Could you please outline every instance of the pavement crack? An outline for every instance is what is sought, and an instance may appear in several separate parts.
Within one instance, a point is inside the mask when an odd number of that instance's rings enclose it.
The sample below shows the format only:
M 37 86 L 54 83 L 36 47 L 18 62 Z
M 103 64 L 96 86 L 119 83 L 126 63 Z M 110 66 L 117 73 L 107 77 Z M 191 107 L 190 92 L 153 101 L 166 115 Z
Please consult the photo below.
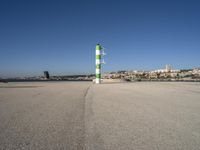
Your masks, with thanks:
M 85 99 L 87 95 L 89 90 L 92 85 L 90 85 L 86 90 L 84 94 L 84 99 Z
M 86 135 L 87 137 L 86 128 L 86 121 L 87 123 L 86 117 L 86 113 L 89 111 L 87 109 L 89 108 L 86 107 L 88 95 L 89 93 L 90 88 L 91 90 L 92 85 L 89 85 L 85 91 L 84 95 L 83 99 L 84 97 L 84 107 L 83 112 L 84 110 L 83 115 L 84 115 L 83 118 L 84 125 L 83 126 L 83 145 L 81 149 L 83 150 L 87 150 L 86 143 Z

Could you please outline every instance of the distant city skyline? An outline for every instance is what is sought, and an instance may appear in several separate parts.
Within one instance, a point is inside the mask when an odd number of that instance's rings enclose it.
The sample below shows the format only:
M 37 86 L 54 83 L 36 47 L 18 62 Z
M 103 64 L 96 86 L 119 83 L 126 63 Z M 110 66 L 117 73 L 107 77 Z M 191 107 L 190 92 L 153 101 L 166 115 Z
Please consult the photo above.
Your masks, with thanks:
M 13 77 L 18 76 L 36 76 L 43 75 L 43 71 L 48 70 L 51 75 L 91 74 L 95 74 L 95 46 L 98 42 L 103 45 L 107 54 L 105 58 L 106 64 L 102 71 L 104 72 L 122 70 L 154 70 L 164 68 L 165 64 L 169 64 L 175 69 L 184 69 L 200 67 L 200 63 L 199 59 L 200 53 L 200 10 L 200 2 L 196 0 L 189 1 L 187 0 L 173 0 L 166 1 L 154 0 L 150 1 L 146 0 L 135 1 L 129 0 L 121 0 L 117 1 L 111 0 L 87 0 L 83 1 L 79 0 L 75 1 L 70 0 L 66 1 L 39 0 L 31 1 L 22 0 L 18 1 L 10 0 L 10 1 L 0 1 L 0 77 L 3 76 Z

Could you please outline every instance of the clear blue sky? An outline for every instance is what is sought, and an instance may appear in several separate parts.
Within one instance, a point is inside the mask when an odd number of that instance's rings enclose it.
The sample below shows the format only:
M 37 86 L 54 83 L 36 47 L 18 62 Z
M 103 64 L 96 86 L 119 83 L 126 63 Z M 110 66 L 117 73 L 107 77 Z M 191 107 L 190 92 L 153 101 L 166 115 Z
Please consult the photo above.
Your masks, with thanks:
M 107 56 L 105 58 L 106 64 L 103 69 L 104 72 L 109 71 L 126 70 L 147 70 L 163 68 L 164 64 L 170 64 L 176 69 L 200 67 L 200 0 L 110 0 L 53 0 L 0 0 L 0 76 L 24 76 L 41 75 L 43 70 L 49 70 L 51 74 L 57 75 L 70 74 L 81 74 L 94 73 L 95 69 L 95 46 L 99 41 L 106 49 Z

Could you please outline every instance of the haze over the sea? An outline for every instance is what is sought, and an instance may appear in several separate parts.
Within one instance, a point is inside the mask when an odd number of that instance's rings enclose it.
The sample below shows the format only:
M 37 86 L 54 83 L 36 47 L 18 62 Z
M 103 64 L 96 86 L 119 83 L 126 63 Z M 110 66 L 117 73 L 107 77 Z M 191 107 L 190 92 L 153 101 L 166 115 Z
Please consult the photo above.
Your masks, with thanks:
M 118 0 L 75 0 L 60 1 L 46 0 L 36 0 L 32 1 L 22 0 L 18 1 L 14 0 L 2 0 L 0 3 L 0 76 L 6 76 L 10 77 L 17 76 L 28 76 L 41 75 L 43 70 L 48 70 L 52 74 L 56 75 L 71 74 L 87 74 L 94 73 L 95 69 L 95 45 L 99 42 L 106 48 L 105 51 L 108 55 L 105 58 L 106 64 L 102 71 L 133 70 L 149 70 L 163 68 L 165 64 L 171 64 L 174 69 L 199 67 L 200 63 L 199 59 L 200 53 L 200 10 L 200 1 L 196 0 L 169 0 L 165 1 L 155 0 Z

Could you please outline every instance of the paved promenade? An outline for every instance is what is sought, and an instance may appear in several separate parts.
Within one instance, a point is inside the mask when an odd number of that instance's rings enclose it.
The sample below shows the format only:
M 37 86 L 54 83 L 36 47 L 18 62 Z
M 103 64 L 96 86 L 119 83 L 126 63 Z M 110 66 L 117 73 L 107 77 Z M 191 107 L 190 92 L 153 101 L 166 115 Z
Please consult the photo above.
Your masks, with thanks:
M 0 150 L 19 150 L 23 149 L 28 150 L 38 150 L 49 149 L 56 150 L 60 149 L 71 150 L 158 150 L 199 150 L 200 144 L 200 83 L 180 83 L 158 82 L 115 83 L 96 85 L 90 82 L 30 82 L 28 83 L 16 83 L 0 84 Z

